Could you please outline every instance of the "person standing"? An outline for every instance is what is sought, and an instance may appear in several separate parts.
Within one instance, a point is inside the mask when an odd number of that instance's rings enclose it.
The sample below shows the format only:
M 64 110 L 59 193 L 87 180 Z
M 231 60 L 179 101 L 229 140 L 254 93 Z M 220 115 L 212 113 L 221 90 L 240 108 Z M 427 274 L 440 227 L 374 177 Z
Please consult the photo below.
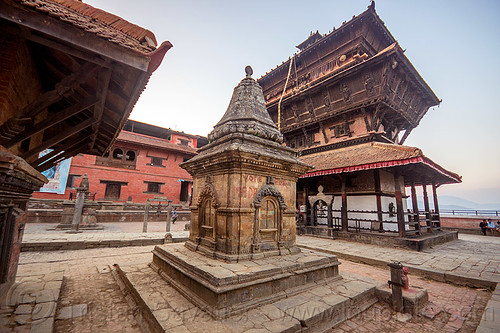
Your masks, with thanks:
M 174 225 L 177 219 L 178 214 L 176 210 L 176 209 L 175 207 L 172 213 L 172 222 Z

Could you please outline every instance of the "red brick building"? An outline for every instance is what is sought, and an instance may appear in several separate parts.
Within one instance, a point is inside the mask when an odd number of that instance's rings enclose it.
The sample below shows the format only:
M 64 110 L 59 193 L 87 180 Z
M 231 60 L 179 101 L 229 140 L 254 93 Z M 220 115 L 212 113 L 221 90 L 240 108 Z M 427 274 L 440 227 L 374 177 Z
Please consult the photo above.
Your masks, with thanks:
M 84 154 L 80 154 L 72 158 L 65 193 L 61 194 L 37 192 L 33 194 L 33 198 L 56 199 L 68 199 L 74 191 L 74 187 L 79 185 L 80 177 L 86 173 L 89 179 L 90 191 L 96 200 L 145 202 L 149 198 L 160 196 L 172 199 L 174 204 L 190 201 L 192 178 L 187 172 L 179 167 L 180 163 L 190 158 L 196 154 L 196 148 L 206 144 L 206 138 L 155 126 L 135 121 L 128 120 L 123 130 L 109 151 L 103 157 Z

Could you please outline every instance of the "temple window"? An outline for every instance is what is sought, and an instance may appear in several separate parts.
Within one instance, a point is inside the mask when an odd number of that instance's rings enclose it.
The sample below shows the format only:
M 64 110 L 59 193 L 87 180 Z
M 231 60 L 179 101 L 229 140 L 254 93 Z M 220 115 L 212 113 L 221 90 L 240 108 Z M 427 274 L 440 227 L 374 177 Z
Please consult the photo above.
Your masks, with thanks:
M 163 164 L 163 162 L 164 158 L 159 157 L 147 156 L 151 159 L 149 164 L 147 165 L 161 167 L 166 167 Z
M 201 222 L 202 226 L 213 227 L 214 217 L 215 217 L 213 203 L 212 205 L 212 200 L 207 198 L 208 199 L 205 199 L 203 203 L 202 208 Z
M 148 181 L 144 181 L 145 184 L 147 184 L 147 190 L 144 192 L 142 193 L 148 193 L 163 194 L 161 191 L 161 186 L 165 184 L 165 183 L 154 182 Z
M 136 158 L 137 154 L 136 151 L 130 150 L 126 150 L 126 154 L 124 153 L 125 149 L 116 147 L 110 150 L 110 152 L 106 152 L 102 157 L 98 156 L 96 159 L 96 165 L 106 166 L 119 168 L 134 169 L 136 168 Z
M 123 153 L 122 149 L 117 148 L 113 150 L 113 158 L 116 159 L 122 159 L 123 155 Z

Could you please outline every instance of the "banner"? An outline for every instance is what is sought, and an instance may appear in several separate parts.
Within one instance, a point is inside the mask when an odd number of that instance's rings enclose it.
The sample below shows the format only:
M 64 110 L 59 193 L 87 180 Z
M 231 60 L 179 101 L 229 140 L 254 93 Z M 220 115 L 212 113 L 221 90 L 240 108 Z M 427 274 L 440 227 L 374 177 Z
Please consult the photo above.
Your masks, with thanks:
M 57 164 L 51 168 L 41 173 L 50 181 L 40 189 L 40 192 L 44 192 L 61 194 L 65 194 L 66 185 L 70 168 L 71 162 L 71 158 L 68 158 Z M 46 149 L 39 154 L 39 158 L 51 152 L 51 149 Z

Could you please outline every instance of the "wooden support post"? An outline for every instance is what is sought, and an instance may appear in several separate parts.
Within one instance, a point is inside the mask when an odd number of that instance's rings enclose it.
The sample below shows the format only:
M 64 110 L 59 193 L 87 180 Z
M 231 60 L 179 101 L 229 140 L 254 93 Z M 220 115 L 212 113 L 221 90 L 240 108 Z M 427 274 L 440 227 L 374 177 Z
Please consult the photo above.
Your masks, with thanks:
M 377 223 L 372 223 L 372 229 L 377 230 L 381 232 L 383 231 L 383 217 L 381 199 L 381 194 L 380 173 L 380 169 L 375 169 L 374 172 L 375 187 L 376 197 L 377 213 L 377 217 L 379 222 L 377 228 L 373 228 L 376 224 Z
M 430 212 L 429 201 L 427 191 L 427 186 L 424 181 L 422 185 L 423 193 L 424 205 L 426 217 L 426 224 L 428 228 L 428 232 L 432 232 L 432 226 L 431 221 L 432 217 Z
M 435 215 L 437 219 L 437 222 L 435 226 L 439 231 L 440 229 L 440 215 L 438 202 L 437 191 L 437 187 L 435 183 L 433 182 L 432 186 L 433 194 L 433 198 Z
M 397 211 L 397 219 L 399 236 L 401 237 L 405 237 L 406 235 L 404 216 L 403 204 L 402 197 L 402 190 L 401 192 L 402 185 L 400 181 L 400 177 L 398 173 L 394 173 L 395 191 L 395 195 Z
M 405 132 L 399 142 L 399 145 L 403 145 L 403 144 L 411 132 L 413 128 L 410 127 L 405 130 Z
M 348 231 L 348 223 L 347 204 L 346 183 L 346 176 L 342 174 L 341 179 L 342 184 L 341 187 L 341 195 L 342 201 L 341 212 L 342 230 L 344 231 Z
M 419 235 L 421 233 L 420 231 L 418 202 L 415 185 L 412 181 L 411 186 L 411 197 L 412 201 L 413 217 L 413 222 L 416 222 L 415 227 Z

